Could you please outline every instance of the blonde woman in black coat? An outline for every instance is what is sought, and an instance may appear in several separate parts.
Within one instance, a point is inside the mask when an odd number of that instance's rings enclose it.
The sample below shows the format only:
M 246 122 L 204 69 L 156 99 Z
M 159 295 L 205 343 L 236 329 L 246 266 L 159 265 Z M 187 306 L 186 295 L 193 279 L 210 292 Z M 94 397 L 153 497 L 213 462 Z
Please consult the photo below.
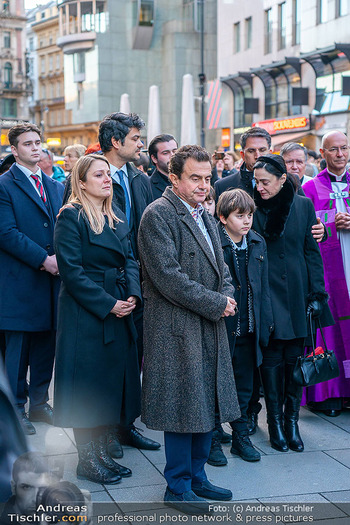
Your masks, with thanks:
M 267 346 L 263 351 L 263 361 L 261 367 L 261 373 L 264 389 L 271 446 L 280 451 L 293 450 L 299 452 L 303 451 L 304 446 L 299 433 L 298 424 L 302 388 L 293 383 L 292 372 L 298 356 L 304 354 L 304 341 L 308 334 L 307 313 L 312 311 L 314 317 L 320 317 L 323 311 L 330 314 L 329 325 L 333 321 L 327 305 L 328 296 L 325 290 L 323 264 L 317 243 L 312 235 L 312 226 L 317 223 L 314 208 L 310 199 L 296 194 L 296 184 L 287 171 L 283 158 L 274 154 L 267 154 L 258 158 L 254 168 L 254 178 L 256 183 L 254 197 L 257 209 L 254 215 L 253 229 L 264 237 L 267 245 L 269 283 L 274 322 L 274 331 Z
M 132 313 L 141 296 L 138 267 L 131 253 L 127 220 L 120 210 L 112 209 L 112 183 L 107 159 L 99 155 L 90 155 L 79 159 L 72 172 L 72 195 L 68 204 L 59 215 L 55 232 L 56 253 L 62 284 L 59 299 L 55 388 L 55 425 L 65 427 L 73 427 L 79 458 L 77 476 L 99 483 L 117 483 L 124 477 L 132 475 L 130 470 L 117 464 L 108 454 L 106 446 L 107 426 L 132 421 L 140 414 L 140 384 L 135 331 Z

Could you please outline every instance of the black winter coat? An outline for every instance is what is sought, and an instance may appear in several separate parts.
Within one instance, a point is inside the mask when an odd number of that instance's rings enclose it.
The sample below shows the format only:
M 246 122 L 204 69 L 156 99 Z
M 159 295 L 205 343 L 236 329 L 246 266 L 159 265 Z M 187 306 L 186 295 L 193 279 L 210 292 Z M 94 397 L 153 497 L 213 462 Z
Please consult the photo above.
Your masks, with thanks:
M 150 178 L 151 191 L 152 193 L 153 200 L 155 200 L 161 197 L 166 188 L 167 187 L 171 185 L 170 181 L 169 181 L 168 177 L 161 173 L 156 169 L 155 169 L 152 174 Z
M 291 182 L 287 179 L 279 193 L 267 201 L 262 199 L 255 190 L 255 201 L 257 205 L 257 209 L 254 215 L 253 228 L 264 237 L 267 245 L 269 283 L 275 330 L 273 334 L 274 339 L 288 340 L 307 337 L 309 331 L 307 323 L 306 312 L 309 300 L 317 299 L 324 303 L 324 318 L 323 325 L 332 324 L 332 318 L 327 303 L 328 296 L 325 289 L 323 264 L 319 248 L 311 233 L 311 228 L 316 222 L 315 210 L 310 199 L 296 194 Z
M 87 428 L 119 423 L 123 412 L 124 424 L 133 421 L 140 413 L 140 383 L 136 344 L 136 334 L 132 317 L 118 318 L 110 312 L 118 299 L 126 300 L 131 295 L 141 297 L 138 266 L 131 254 L 126 217 L 119 211 L 118 217 L 122 219 L 113 230 L 106 224 L 102 233 L 98 235 L 94 233 L 78 207 L 65 208 L 58 217 L 55 233 L 55 244 L 57 260 L 62 282 L 59 298 L 54 405 L 55 425 L 64 427 Z
M 270 336 L 273 331 L 273 319 L 268 279 L 268 264 L 266 248 L 266 244 L 263 238 L 258 234 L 252 230 L 247 234 L 248 254 L 248 277 L 251 287 L 253 295 L 253 308 L 255 324 L 255 340 L 256 362 L 257 366 L 260 366 L 262 359 L 261 347 L 267 346 Z M 225 263 L 227 264 L 232 278 L 232 283 L 235 289 L 234 297 L 237 303 L 239 312 L 241 307 L 242 286 L 239 273 L 235 258 L 233 255 L 231 245 L 229 241 L 222 230 L 222 226 L 218 225 L 219 233 L 223 250 Z M 233 358 L 236 338 L 236 332 L 238 320 L 238 315 L 225 317 L 226 325 L 231 354 Z

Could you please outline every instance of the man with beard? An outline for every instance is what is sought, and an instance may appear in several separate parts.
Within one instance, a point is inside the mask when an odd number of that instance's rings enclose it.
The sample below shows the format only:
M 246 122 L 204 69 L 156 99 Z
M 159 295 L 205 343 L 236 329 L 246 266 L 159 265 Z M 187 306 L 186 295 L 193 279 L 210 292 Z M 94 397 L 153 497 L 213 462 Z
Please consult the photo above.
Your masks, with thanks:
M 149 155 L 152 162 L 156 167 L 150 178 L 152 195 L 154 200 L 161 197 L 166 187 L 171 185 L 168 176 L 168 168 L 170 159 L 178 147 L 177 142 L 173 136 L 169 134 L 163 134 L 155 137 L 149 144 Z

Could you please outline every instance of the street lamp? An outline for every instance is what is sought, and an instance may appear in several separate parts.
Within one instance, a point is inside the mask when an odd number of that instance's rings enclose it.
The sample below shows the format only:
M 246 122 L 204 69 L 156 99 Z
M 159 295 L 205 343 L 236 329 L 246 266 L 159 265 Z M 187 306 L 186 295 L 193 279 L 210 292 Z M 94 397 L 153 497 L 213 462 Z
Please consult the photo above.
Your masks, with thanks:
M 205 148 L 205 90 L 206 76 L 204 72 L 204 0 L 198 0 L 198 4 L 200 8 L 200 41 L 201 63 L 201 71 L 198 76 L 199 76 L 200 87 L 201 107 L 201 131 L 200 135 L 201 139 L 201 146 Z

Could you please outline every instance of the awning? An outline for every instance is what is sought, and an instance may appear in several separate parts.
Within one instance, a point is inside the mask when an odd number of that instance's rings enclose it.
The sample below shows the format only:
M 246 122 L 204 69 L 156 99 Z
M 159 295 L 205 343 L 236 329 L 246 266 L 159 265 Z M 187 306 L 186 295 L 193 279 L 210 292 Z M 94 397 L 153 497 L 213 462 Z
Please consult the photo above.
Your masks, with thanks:
M 277 135 L 271 137 L 271 144 L 272 148 L 274 148 L 279 145 L 282 145 L 288 142 L 297 142 L 302 138 L 312 134 L 310 129 L 308 132 L 290 133 L 285 133 Z

